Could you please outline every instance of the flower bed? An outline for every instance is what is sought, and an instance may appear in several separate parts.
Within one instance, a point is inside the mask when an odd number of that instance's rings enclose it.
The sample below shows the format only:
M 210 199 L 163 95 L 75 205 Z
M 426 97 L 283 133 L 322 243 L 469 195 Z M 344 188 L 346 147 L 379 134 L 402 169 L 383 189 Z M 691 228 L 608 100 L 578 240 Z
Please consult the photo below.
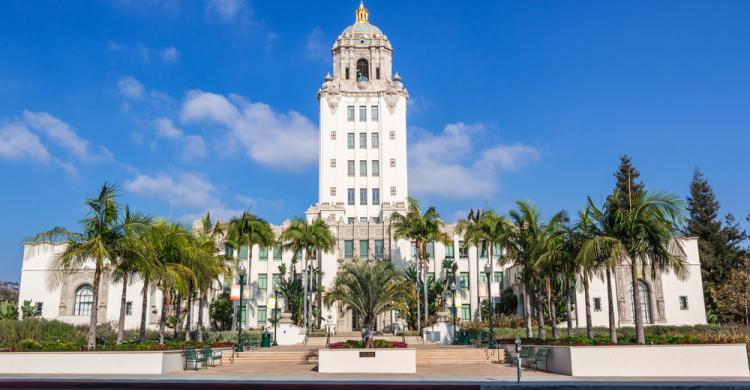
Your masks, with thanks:
M 330 349 L 361 349 L 365 348 L 364 343 L 360 340 L 348 340 L 344 342 L 338 342 L 329 344 L 327 348 Z M 373 341 L 373 347 L 381 349 L 402 348 L 407 348 L 408 344 L 403 342 L 395 341 L 390 341 L 377 339 Z

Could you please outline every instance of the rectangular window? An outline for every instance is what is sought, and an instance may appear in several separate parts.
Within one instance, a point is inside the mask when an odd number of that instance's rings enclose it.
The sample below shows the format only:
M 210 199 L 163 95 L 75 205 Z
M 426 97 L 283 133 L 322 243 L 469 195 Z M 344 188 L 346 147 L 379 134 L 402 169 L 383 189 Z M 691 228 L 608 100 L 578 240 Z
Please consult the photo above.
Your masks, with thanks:
M 688 302 L 688 297 L 683 295 L 679 297 L 680 310 L 687 310 L 689 309 Z
M 258 291 L 259 293 L 263 293 L 267 292 L 267 274 L 259 274 L 258 277 Z
M 459 275 L 460 288 L 463 290 L 468 290 L 469 288 L 469 273 L 467 272 L 461 272 Z
M 390 131 L 389 134 L 389 138 L 392 140 L 396 139 L 395 138 L 395 131 Z
M 345 69 L 345 79 L 350 79 L 350 69 L 351 68 L 347 67 Z
M 247 311 L 247 307 L 245 306 L 239 306 L 238 310 L 239 322 L 239 327 L 242 328 L 246 328 Z
M 379 259 L 384 257 L 384 240 L 380 239 L 377 239 L 373 241 L 375 246 L 374 248 L 375 252 L 374 254 L 375 258 L 379 258 Z
M 246 245 L 242 245 L 240 246 L 239 257 L 241 259 L 247 259 L 248 257 L 248 246 Z
M 445 257 L 450 259 L 454 258 L 454 247 L 453 243 L 450 243 L 445 245 Z
M 347 222 L 349 224 L 354 224 L 355 222 L 355 217 L 348 217 Z
M 379 148 L 379 133 L 372 133 L 371 136 L 371 146 L 374 150 L 375 149 Z
M 372 191 L 372 204 L 375 205 L 379 205 L 380 203 L 380 198 L 379 189 L 377 188 L 373 188 Z
M 363 189 L 365 188 L 361 189 L 360 190 L 360 204 L 363 205 L 367 205 L 367 189 Z
M 379 175 L 379 160 L 372 160 L 372 164 L 371 162 L 372 168 L 372 176 L 374 177 L 378 177 Z
M 601 298 L 599 297 L 594 297 L 593 301 L 594 311 L 597 312 L 601 312 L 602 310 L 602 305 Z
M 479 275 L 479 283 L 483 285 L 487 285 L 487 274 L 483 272 L 482 271 Z
M 262 246 L 259 249 L 259 257 L 261 261 L 267 261 L 268 259 L 268 247 Z M 335 191 L 335 186 L 334 188 L 334 193 Z M 335 195 L 335 194 L 336 193 L 332 194 Z
M 428 252 L 428 258 L 430 259 L 435 259 L 434 242 L 428 242 L 426 246 L 427 254 Z
M 348 133 L 347 136 L 347 148 L 350 149 L 354 149 L 355 147 L 355 134 L 353 133 Z
M 465 246 L 465 242 L 463 241 L 459 241 L 459 257 L 462 258 L 467 258 L 468 256 L 468 247 Z
M 410 249 L 411 259 L 415 260 L 417 257 L 416 241 L 411 241 L 410 245 Z
M 375 224 L 380 224 L 381 222 L 381 221 L 380 217 L 372 217 L 372 223 Z
M 461 307 L 461 320 L 464 321 L 470 321 L 471 313 L 470 305 L 468 304 L 463 304 Z
M 395 168 L 396 166 L 396 160 L 395 158 L 391 158 L 390 161 L 390 167 Z
M 502 286 L 503 278 L 503 272 L 501 271 L 495 271 L 494 274 L 494 278 L 493 282 L 496 283 L 497 283 L 501 286 Z
M 336 196 L 336 187 L 330 187 L 330 196 Z
M 281 246 L 279 245 L 275 245 L 273 248 L 273 260 L 281 260 L 282 258 L 282 253 Z
M 359 136 L 360 149 L 366 149 L 367 147 L 367 133 L 360 133 Z
M 359 109 L 359 121 L 362 122 L 366 122 L 367 120 L 367 107 L 365 106 L 360 106 Z
M 353 188 L 349 188 L 347 191 L 347 204 L 350 205 L 354 205 L 355 203 L 355 189 Z
M 376 79 L 378 79 L 379 81 L 380 77 L 380 67 L 376 67 Z
M 280 289 L 281 283 L 281 274 L 279 273 L 275 273 L 273 274 L 272 275 L 272 287 L 273 291 L 276 291 Z
M 330 168 L 336 168 L 336 159 L 330 159 Z
M 360 217 L 360 223 L 363 224 L 367 224 L 368 220 L 367 222 L 367 217 Z
M 354 122 L 355 118 L 354 120 L 355 109 L 354 106 L 348 106 L 347 109 L 347 121 L 352 122 Z
M 486 243 L 482 241 L 479 246 L 480 250 L 480 256 L 478 257 L 485 259 L 483 258 L 487 258 L 487 247 Z
M 353 246 L 353 240 L 345 240 L 344 243 L 344 257 L 347 258 L 353 258 L 354 247 Z
M 36 302 L 35 305 L 35 316 L 42 316 L 43 308 L 43 302 Z M 90 316 L 90 310 L 92 309 L 89 309 L 89 313 L 88 313 Z M 93 306 L 93 301 L 92 304 Z
M 132 305 L 133 307 L 132 301 L 127 301 L 126 304 L 125 310 L 125 314 L 128 316 L 132 315 Z
M 258 325 L 265 325 L 267 321 L 267 310 L 266 306 L 260 306 L 258 307 L 257 316 L 257 321 Z
M 225 257 L 230 259 L 233 258 L 234 258 L 234 250 L 231 246 L 227 245 L 225 245 Z
M 371 109 L 371 117 L 372 121 L 377 122 L 379 119 L 379 110 L 378 106 L 372 106 Z
M 347 163 L 347 176 L 350 177 L 354 177 L 355 175 L 355 161 L 353 160 L 348 160 Z
M 360 240 L 359 243 L 359 254 L 360 258 L 365 259 L 369 258 L 368 257 L 368 240 Z
M 360 170 L 359 168 L 360 177 L 366 177 L 367 175 L 367 160 L 360 160 Z

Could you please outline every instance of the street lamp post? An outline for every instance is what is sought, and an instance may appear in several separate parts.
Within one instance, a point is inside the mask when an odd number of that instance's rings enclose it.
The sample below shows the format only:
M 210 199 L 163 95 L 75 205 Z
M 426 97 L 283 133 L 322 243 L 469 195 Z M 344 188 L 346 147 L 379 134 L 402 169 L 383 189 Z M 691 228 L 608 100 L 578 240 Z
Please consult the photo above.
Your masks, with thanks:
M 457 290 L 455 278 L 455 271 L 454 273 L 454 277 L 452 282 L 450 286 L 451 294 L 452 292 L 453 308 L 453 344 L 458 344 L 457 341 L 457 332 L 456 319 L 457 315 L 456 300 L 456 296 Z
M 243 348 L 242 344 L 241 335 L 242 331 L 241 320 L 243 313 L 243 300 L 244 286 L 246 274 L 246 269 L 242 263 L 239 270 L 239 275 L 240 293 L 238 311 L 237 316 L 238 338 L 236 349 L 236 352 L 243 352 Z
M 485 266 L 484 269 L 487 276 L 488 298 L 489 308 L 489 325 L 490 339 L 488 345 L 489 348 L 494 349 L 495 347 L 495 341 L 493 329 L 494 306 L 493 297 L 492 299 L 491 281 L 492 265 L 489 261 Z
M 274 303 L 274 337 L 273 346 L 278 346 L 277 341 L 277 327 L 279 318 L 278 313 L 278 305 L 279 289 L 279 285 L 278 281 L 274 281 L 274 298 L 275 296 Z

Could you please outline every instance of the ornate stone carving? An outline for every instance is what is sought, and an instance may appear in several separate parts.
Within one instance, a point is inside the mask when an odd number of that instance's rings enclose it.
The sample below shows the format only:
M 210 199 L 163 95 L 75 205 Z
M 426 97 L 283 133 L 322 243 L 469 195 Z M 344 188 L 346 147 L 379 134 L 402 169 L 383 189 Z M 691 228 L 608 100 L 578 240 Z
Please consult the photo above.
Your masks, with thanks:
M 317 95 L 318 99 L 325 98 L 328 104 L 331 114 L 335 114 L 341 97 L 340 91 L 338 87 L 333 83 L 331 76 L 327 74 L 324 80 L 325 80 L 322 86 Z

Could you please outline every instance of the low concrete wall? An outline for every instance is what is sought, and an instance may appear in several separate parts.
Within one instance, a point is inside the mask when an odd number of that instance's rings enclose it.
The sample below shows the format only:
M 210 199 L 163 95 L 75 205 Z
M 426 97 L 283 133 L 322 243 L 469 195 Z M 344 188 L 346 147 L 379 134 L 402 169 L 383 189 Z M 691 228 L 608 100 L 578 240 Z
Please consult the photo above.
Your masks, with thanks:
M 387 349 L 318 349 L 318 372 L 325 373 L 416 373 L 416 350 L 412 348 L 391 348 Z
M 160 351 L 126 352 L 6 352 L 0 353 L 0 374 L 153 374 L 158 375 L 183 370 L 183 359 L 181 351 Z
M 535 351 L 541 348 L 548 348 L 552 351 L 549 356 L 549 371 L 561 374 L 583 377 L 628 377 L 632 376 L 647 377 L 746 377 L 750 376 L 747 351 L 745 344 L 718 344 L 704 345 L 693 344 L 689 345 L 577 346 L 533 346 Z

